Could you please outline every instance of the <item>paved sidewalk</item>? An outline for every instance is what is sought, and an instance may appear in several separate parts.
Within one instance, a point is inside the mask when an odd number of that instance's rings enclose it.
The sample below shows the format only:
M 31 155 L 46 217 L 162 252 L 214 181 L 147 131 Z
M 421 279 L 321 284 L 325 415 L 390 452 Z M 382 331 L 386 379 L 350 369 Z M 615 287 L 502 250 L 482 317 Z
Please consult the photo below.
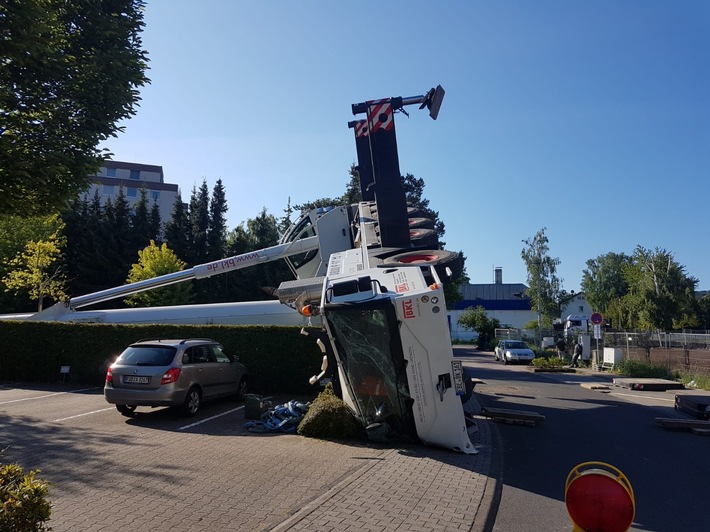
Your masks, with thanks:
M 271 529 L 276 532 L 289 531 L 422 531 L 484 531 L 496 480 L 490 479 L 491 457 L 491 435 L 489 421 L 477 415 L 481 409 L 473 397 L 466 406 L 466 410 L 474 415 L 477 427 L 472 430 L 472 440 L 479 453 L 472 456 L 430 447 L 418 446 L 405 449 L 390 449 L 378 460 L 367 463 L 284 521 Z
M 395 448 L 360 442 L 338 442 L 313 439 L 291 434 L 251 434 L 245 429 L 242 404 L 211 421 L 188 423 L 168 411 L 154 411 L 126 420 L 101 403 L 101 397 L 66 395 L 66 400 L 98 414 L 52 421 L 39 416 L 0 414 L 6 423 L 7 460 L 20 462 L 26 469 L 42 468 L 41 477 L 51 482 L 50 497 L 54 509 L 49 524 L 57 532 L 128 532 L 150 530 L 154 532 L 237 531 L 484 531 L 497 482 L 490 478 L 492 450 L 492 423 L 481 415 L 475 396 L 464 406 L 477 422 L 471 433 L 478 454 L 468 455 L 421 445 L 402 445 Z M 25 403 L 9 401 L 20 412 Z

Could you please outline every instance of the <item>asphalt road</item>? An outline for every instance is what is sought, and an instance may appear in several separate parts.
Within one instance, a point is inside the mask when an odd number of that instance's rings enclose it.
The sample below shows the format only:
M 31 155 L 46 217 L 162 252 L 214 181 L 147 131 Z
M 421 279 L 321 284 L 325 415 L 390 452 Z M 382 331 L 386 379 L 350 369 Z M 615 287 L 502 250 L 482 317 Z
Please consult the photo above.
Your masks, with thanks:
M 493 354 L 457 349 L 459 355 L 465 354 L 465 364 L 474 367 L 476 376 L 484 381 L 474 388 L 482 406 L 531 411 L 545 415 L 545 423 L 535 427 L 495 422 L 493 434 L 498 438 L 497 452 L 493 456 L 493 470 L 500 478 L 499 503 L 493 531 L 535 530 L 570 531 L 571 523 L 564 502 L 565 481 L 570 471 L 578 464 L 590 461 L 600 461 L 613 465 L 624 473 L 632 485 L 636 501 L 636 513 L 632 530 L 667 532 L 685 530 L 710 530 L 710 516 L 706 503 L 707 483 L 710 478 L 710 438 L 662 428 L 654 422 L 656 417 L 684 417 L 673 410 L 675 391 L 660 392 L 636 391 L 613 386 L 607 393 L 582 387 L 582 382 L 598 382 L 594 374 L 533 373 L 525 366 L 507 366 L 493 361 Z

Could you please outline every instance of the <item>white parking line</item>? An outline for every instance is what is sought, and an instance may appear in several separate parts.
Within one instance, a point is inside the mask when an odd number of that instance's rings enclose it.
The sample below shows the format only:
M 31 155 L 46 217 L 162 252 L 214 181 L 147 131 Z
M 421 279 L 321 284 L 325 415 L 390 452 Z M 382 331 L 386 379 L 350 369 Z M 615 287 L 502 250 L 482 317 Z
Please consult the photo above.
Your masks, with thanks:
M 235 412 L 244 408 L 244 405 L 238 407 L 217 415 L 199 421 L 182 427 L 178 428 L 179 431 L 185 430 L 201 424 L 223 416 Z
M 98 389 L 98 387 L 91 388 L 83 389 L 64 392 L 58 392 L 44 395 L 13 400 L 2 402 L 0 402 L 0 405 L 10 404 L 13 403 L 39 399 L 51 397 L 59 395 L 69 394 L 83 392 Z
M 75 415 L 67 417 L 54 420 L 52 421 L 55 422 L 60 422 L 76 418 L 94 414 L 110 410 L 113 410 L 113 408 L 105 408 L 98 410 L 89 412 Z

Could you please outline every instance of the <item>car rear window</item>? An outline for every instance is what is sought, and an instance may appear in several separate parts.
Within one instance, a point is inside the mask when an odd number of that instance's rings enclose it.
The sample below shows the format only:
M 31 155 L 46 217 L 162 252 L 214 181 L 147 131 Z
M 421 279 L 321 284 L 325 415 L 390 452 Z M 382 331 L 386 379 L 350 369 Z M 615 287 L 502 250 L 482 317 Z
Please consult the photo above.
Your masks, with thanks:
M 116 363 L 124 365 L 149 366 L 166 366 L 171 364 L 174 358 L 176 351 L 176 347 L 164 346 L 131 346 L 122 353 L 117 360 Z

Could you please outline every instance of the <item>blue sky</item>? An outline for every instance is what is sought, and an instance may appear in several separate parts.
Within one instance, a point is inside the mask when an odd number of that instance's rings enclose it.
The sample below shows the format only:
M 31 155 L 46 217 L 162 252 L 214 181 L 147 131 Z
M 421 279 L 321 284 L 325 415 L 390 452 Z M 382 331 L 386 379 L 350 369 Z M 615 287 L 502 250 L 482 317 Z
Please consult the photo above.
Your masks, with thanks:
M 710 17 L 710 2 L 641 0 L 555 1 L 382 1 L 334 2 L 330 1 L 148 0 L 142 44 L 149 53 L 151 84 L 142 89 L 138 114 L 125 123 L 125 132 L 105 143 L 115 160 L 163 165 L 166 181 L 180 185 L 184 200 L 206 178 L 210 191 L 220 177 L 227 191 L 229 229 L 255 216 L 264 208 L 280 218 L 290 198 L 292 205 L 344 193 L 350 166 L 357 161 L 353 132 L 346 125 L 353 118 L 350 104 L 378 98 L 420 95 L 440 83 L 447 93 L 436 122 L 414 105 L 407 108 L 411 116 L 396 115 L 400 170 L 425 179 L 425 195 L 446 225 L 446 248 L 465 253 L 471 283 L 493 283 L 493 267 L 502 267 L 505 283 L 526 282 L 526 270 L 520 256 L 524 241 L 546 226 L 551 256 L 560 258 L 559 274 L 566 290 L 578 291 L 586 261 L 611 251 L 631 254 L 637 245 L 670 250 L 704 290 L 710 289 L 710 254 L 707 241 L 710 224 Z

